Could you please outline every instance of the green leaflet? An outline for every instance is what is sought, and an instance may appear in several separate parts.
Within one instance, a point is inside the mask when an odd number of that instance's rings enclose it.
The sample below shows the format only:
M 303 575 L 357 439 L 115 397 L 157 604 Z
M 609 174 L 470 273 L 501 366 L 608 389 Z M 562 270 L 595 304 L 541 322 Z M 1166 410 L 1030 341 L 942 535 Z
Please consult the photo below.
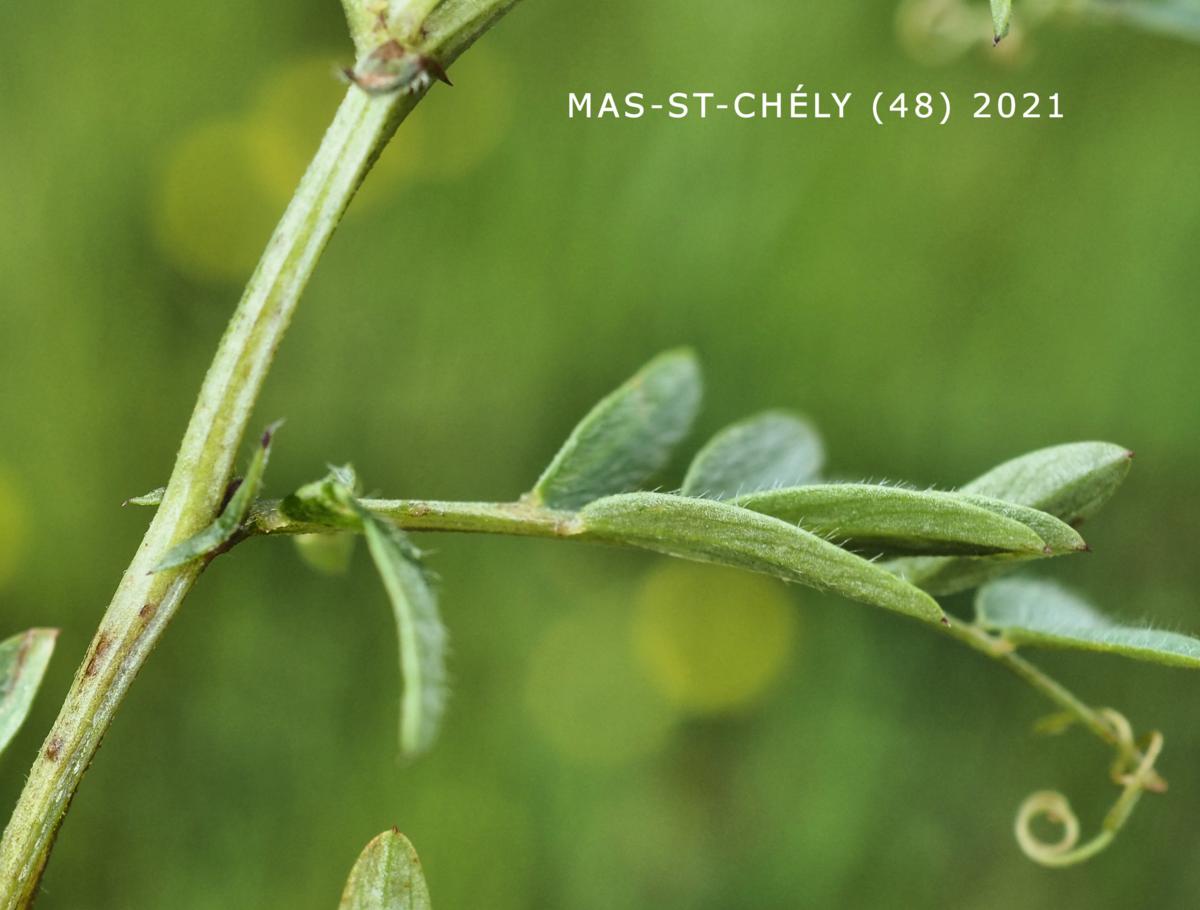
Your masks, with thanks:
M 152 571 L 161 572 L 216 553 L 231 540 L 247 516 L 258 494 L 269 457 L 273 436 L 282 422 L 276 422 L 269 426 L 264 432 L 245 475 L 215 521 L 195 535 L 173 546 L 162 558 Z
M 871 553 L 919 553 L 974 554 L 1016 553 L 1042 555 L 1046 544 L 1040 535 L 1024 523 L 1002 514 L 1002 503 L 990 509 L 952 493 L 866 484 L 827 484 L 766 491 L 733 499 L 735 505 L 798 525 L 811 532 L 836 539 L 842 546 Z
M 1083 442 L 1060 445 L 1032 452 L 1004 463 L 962 487 L 960 493 L 985 496 L 1041 511 L 1074 526 L 1095 515 L 1119 487 L 1130 469 L 1132 453 L 1120 446 L 1103 442 Z M 888 569 L 932 594 L 947 595 L 972 588 L 1020 564 L 1021 560 L 1010 557 L 911 557 L 893 560 L 886 564 Z M 1048 544 L 1057 549 L 1051 540 Z
M 961 492 L 993 497 L 1047 512 L 1074 526 L 1091 517 L 1110 499 L 1129 472 L 1133 453 L 1123 447 L 1104 442 L 1081 442 L 1061 445 L 1038 450 L 1010 460 L 963 486 Z
M 34 628 L 0 642 L 0 754 L 4 751 L 27 717 L 37 691 L 42 681 L 56 642 L 58 629 Z
M 1009 32 L 1012 12 L 1012 0 L 990 0 L 993 23 L 994 42 L 998 44 Z
M 446 693 L 445 655 L 447 646 L 446 631 L 441 621 L 436 598 L 426 572 L 419 562 L 420 554 L 404 534 L 388 522 L 377 517 L 354 501 L 354 507 L 362 523 L 370 552 L 392 603 L 398 631 L 403 689 L 400 731 L 400 745 L 402 756 L 413 757 L 427 750 L 435 738 L 445 709 Z
M 1200 639 L 1177 633 L 1121 624 L 1101 614 L 1079 596 L 1055 583 L 1026 578 L 996 580 L 982 588 L 976 596 L 976 620 L 983 627 L 997 631 L 1014 644 L 1106 652 L 1166 665 L 1200 668 Z
M 824 460 L 823 443 L 812 423 L 783 411 L 768 411 L 731 425 L 717 433 L 697 454 L 689 467 L 681 492 L 686 496 L 725 499 L 757 491 L 817 482 Z
M 932 598 L 867 560 L 784 521 L 721 502 L 654 493 L 636 493 L 611 496 L 588 505 L 579 514 L 581 534 L 592 539 L 633 546 L 701 562 L 709 562 L 750 570 L 830 591 L 858 601 L 890 609 L 928 622 L 945 622 L 944 614 Z
M 375 837 L 363 850 L 351 871 L 339 905 L 339 910 L 430 910 L 431 904 L 419 857 L 410 842 L 394 828 Z
M 556 509 L 573 510 L 603 496 L 634 490 L 665 467 L 675 447 L 689 431 L 700 403 L 702 389 L 701 374 L 694 354 L 686 349 L 661 353 L 615 391 L 599 402 L 575 429 L 535 485 L 531 495 L 533 501 Z
M 1057 555 L 1088 550 L 1088 546 L 1083 537 L 1071 526 L 1047 512 L 1003 500 L 975 494 L 959 493 L 958 497 L 971 504 L 1026 525 L 1039 535 L 1050 552 L 1044 555 Z

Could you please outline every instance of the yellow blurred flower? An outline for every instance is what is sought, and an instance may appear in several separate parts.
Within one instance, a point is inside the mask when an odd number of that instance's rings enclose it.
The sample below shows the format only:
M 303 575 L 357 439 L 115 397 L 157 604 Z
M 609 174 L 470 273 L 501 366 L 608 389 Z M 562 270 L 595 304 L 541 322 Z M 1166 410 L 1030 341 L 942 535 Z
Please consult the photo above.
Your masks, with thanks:
M 526 704 L 535 726 L 550 745 L 565 758 L 585 765 L 616 766 L 653 753 L 664 745 L 672 724 L 671 713 L 632 662 L 628 646 L 628 615 L 607 603 L 591 604 L 563 616 L 545 629 L 531 656 L 526 684 Z
M 796 614 L 782 584 L 766 577 L 723 568 L 676 563 L 664 565 L 647 579 L 638 597 L 633 629 L 634 649 L 641 664 L 654 686 L 670 703 L 689 713 L 720 713 L 743 709 L 759 697 L 782 672 L 796 637 Z

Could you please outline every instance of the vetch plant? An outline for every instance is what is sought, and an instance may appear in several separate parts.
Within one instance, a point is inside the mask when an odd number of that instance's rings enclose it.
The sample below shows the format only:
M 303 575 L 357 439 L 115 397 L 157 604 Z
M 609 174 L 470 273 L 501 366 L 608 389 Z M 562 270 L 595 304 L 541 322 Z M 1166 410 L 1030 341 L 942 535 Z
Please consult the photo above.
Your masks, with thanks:
M 248 285 L 209 368 L 167 486 L 129 503 L 155 508 L 154 517 L 106 612 L 34 764 L 0 845 L 0 908 L 29 907 L 71 799 L 136 674 L 201 573 L 221 554 L 254 537 L 294 536 L 305 559 L 322 568 L 344 564 L 347 543 L 362 534 L 396 617 L 403 688 L 399 740 L 404 757 L 416 757 L 433 747 L 446 705 L 446 632 L 440 619 L 433 579 L 411 534 L 430 532 L 508 534 L 634 548 L 761 573 L 897 613 L 999 662 L 1058 706 L 1051 729 L 1080 725 L 1113 749 L 1112 778 L 1120 792 L 1099 833 L 1081 844 L 1079 824 L 1061 794 L 1037 792 L 1019 809 L 1017 841 L 1030 858 L 1050 867 L 1081 862 L 1111 843 L 1143 793 L 1166 789 L 1155 767 L 1163 742 L 1157 731 L 1139 739 L 1123 714 L 1089 705 L 1025 659 L 1025 650 L 1045 647 L 1104 652 L 1175 666 L 1200 667 L 1200 639 L 1115 622 L 1056 584 L 1010 573 L 1039 562 L 1088 550 L 1077 526 L 1097 513 L 1128 474 L 1131 452 L 1101 441 L 1060 445 L 1013 459 L 955 491 L 824 481 L 821 438 L 808 420 L 775 410 L 733 424 L 699 448 L 676 493 L 650 490 L 688 435 L 703 397 L 699 364 L 687 349 L 662 353 L 583 418 L 525 495 L 507 503 L 364 499 L 354 470 L 344 466 L 276 501 L 260 496 L 278 424 L 258 436 L 244 477 L 233 478 L 236 456 L 268 368 L 320 253 L 372 163 L 404 117 L 464 50 L 515 4 L 515 0 L 344 0 L 357 57 L 345 99 Z M 412 846 L 395 830 L 372 840 L 351 873 L 341 905 L 345 908 L 428 908 L 430 899 Z M 26 716 L 53 646 L 54 632 L 34 629 L 0 644 L 0 750 Z M 974 620 L 948 616 L 937 597 L 978 587 Z M 1063 826 L 1061 841 L 1045 843 L 1031 829 L 1039 817 Z

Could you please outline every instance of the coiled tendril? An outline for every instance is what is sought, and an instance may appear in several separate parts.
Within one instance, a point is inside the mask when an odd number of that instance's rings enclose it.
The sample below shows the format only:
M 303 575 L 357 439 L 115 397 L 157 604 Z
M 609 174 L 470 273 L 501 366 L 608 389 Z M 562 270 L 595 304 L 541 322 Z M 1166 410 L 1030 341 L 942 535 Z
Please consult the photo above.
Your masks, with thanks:
M 1164 737 L 1157 731 L 1150 733 L 1141 746 L 1146 751 L 1140 752 L 1128 720 L 1115 710 L 1105 708 L 1098 712 L 1110 726 L 1116 738 L 1117 753 L 1111 771 L 1113 782 L 1123 787 L 1122 792 L 1105 817 L 1099 832 L 1086 843 L 1079 845 L 1080 824 L 1066 797 L 1057 791 L 1044 790 L 1033 793 L 1020 805 L 1015 822 L 1015 836 L 1023 852 L 1032 860 L 1044 866 L 1058 868 L 1070 866 L 1087 860 L 1107 847 L 1126 822 L 1143 791 L 1164 792 L 1167 784 L 1154 770 L 1154 765 L 1162 749 Z M 1056 841 L 1044 841 L 1032 831 L 1033 822 L 1040 817 L 1061 827 L 1063 835 Z

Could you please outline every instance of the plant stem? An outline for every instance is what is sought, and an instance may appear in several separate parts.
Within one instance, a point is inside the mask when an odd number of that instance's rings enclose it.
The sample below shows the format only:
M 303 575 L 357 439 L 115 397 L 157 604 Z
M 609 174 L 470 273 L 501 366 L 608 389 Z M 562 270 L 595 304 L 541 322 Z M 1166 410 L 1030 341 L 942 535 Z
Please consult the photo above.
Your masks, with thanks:
M 35 761 L 0 844 L 0 909 L 9 910 L 30 906 L 55 837 L 71 801 L 130 685 L 204 566 L 199 561 L 155 574 L 150 571 L 172 545 L 202 529 L 217 515 L 233 472 L 236 455 L 272 359 L 319 257 L 371 165 L 421 95 L 398 93 L 373 96 L 351 87 L 267 247 L 228 326 L 206 376 L 161 503 L 99 626 L 54 724 Z M 445 68 L 517 0 L 446 0 L 426 24 L 422 52 L 434 55 Z
M 973 624 L 954 623 L 949 627 L 941 627 L 946 634 L 997 661 L 1076 719 L 1084 727 L 1103 742 L 1114 748 L 1120 748 L 1122 744 L 1118 733 L 1099 710 L 1087 705 L 1065 687 L 1015 652 L 1009 643 L 990 634 Z M 1146 775 L 1148 789 L 1165 790 L 1165 781 L 1151 768 Z M 1135 748 L 1130 751 L 1130 760 L 1139 764 L 1145 757 L 1141 751 Z
M 348 92 L 314 160 L 274 234 L 234 314 L 205 379 L 162 502 L 105 615 L 59 714 L 40 752 L 5 833 L 0 856 L 0 907 L 23 907 L 31 900 L 58 826 L 123 697 L 158 638 L 202 570 L 197 562 L 152 575 L 152 568 L 171 545 L 197 532 L 216 515 L 233 471 L 237 451 L 268 368 L 314 265 L 379 148 L 410 101 L 370 97 L 355 88 Z
M 523 501 L 508 503 L 490 503 L 362 499 L 361 505 L 378 516 L 388 519 L 401 530 L 479 533 L 542 537 L 566 537 L 578 535 L 581 531 L 574 513 L 549 510 Z M 330 526 L 294 520 L 283 513 L 277 500 L 256 504 L 247 522 L 243 536 L 286 535 L 331 532 Z

